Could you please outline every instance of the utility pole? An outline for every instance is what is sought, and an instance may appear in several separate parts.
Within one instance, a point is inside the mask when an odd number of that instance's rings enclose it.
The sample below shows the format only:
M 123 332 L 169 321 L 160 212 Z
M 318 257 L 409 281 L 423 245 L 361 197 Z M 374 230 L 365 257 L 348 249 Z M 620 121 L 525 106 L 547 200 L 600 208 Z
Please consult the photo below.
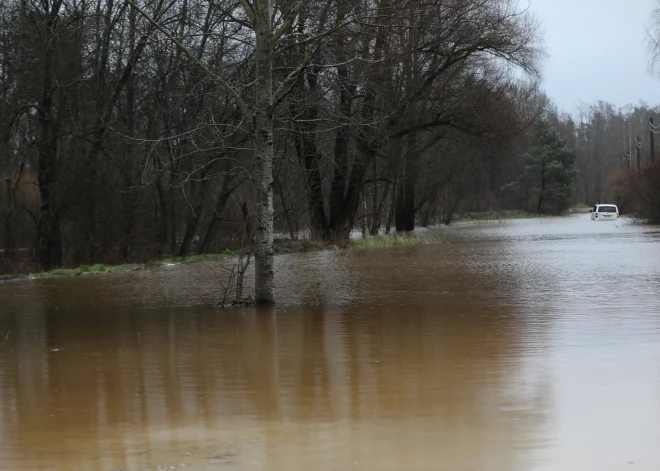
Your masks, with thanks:
M 649 120 L 650 145 L 650 159 L 653 163 L 654 159 L 654 143 L 655 127 L 653 123 L 653 119 L 652 116 Z

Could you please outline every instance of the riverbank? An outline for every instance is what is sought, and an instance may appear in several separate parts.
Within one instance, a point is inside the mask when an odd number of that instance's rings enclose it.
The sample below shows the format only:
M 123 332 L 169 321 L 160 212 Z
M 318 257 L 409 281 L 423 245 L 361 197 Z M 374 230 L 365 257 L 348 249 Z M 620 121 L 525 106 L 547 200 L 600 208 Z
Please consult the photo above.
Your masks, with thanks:
M 59 268 L 48 271 L 25 274 L 18 274 L 0 275 L 0 281 L 12 281 L 30 279 L 36 279 L 52 277 L 83 276 L 138 271 L 146 268 L 164 266 L 183 263 L 192 263 L 204 261 L 211 261 L 236 256 L 234 252 L 229 253 L 215 254 L 201 254 L 182 257 L 171 257 L 163 259 L 151 261 L 143 264 L 131 264 L 109 265 L 102 264 L 88 265 L 84 265 L 74 268 Z
M 105 274 L 127 272 L 172 265 L 202 262 L 207 261 L 216 261 L 236 257 L 239 253 L 227 248 L 224 252 L 216 254 L 195 254 L 186 256 L 170 257 L 150 261 L 140 264 L 136 263 L 132 264 L 109 265 L 105 264 L 85 265 L 74 268 L 59 268 L 43 272 L 11 274 L 0 275 L 0 282 L 55 277 L 98 275 Z M 303 253 L 329 249 L 333 247 L 321 241 L 280 239 L 275 241 L 275 254 Z
M 236 257 L 239 253 L 227 248 L 224 252 L 216 254 L 198 254 L 153 260 L 142 264 L 131 264 L 109 265 L 105 264 L 83 265 L 76 268 L 60 268 L 44 272 L 0 275 L 0 281 L 12 281 L 53 277 L 96 275 L 127 272 L 178 264 L 216 261 Z M 323 241 L 315 241 L 307 239 L 275 239 L 275 253 L 279 255 L 283 254 L 306 253 L 327 250 L 367 250 L 423 244 L 436 243 L 440 241 L 438 237 L 422 237 L 415 233 L 399 234 L 395 233 L 364 238 L 351 238 L 348 245 L 343 249 Z M 459 214 L 453 219 L 453 223 L 486 223 L 496 221 L 537 218 L 548 216 L 516 210 L 506 210 Z
M 89 265 L 84 265 L 74 268 L 59 268 L 43 272 L 0 275 L 0 282 L 47 278 L 52 277 L 85 276 L 127 272 L 172 265 L 214 261 L 232 258 L 238 256 L 237 252 L 228 249 L 221 254 L 198 254 L 186 256 L 172 257 L 150 261 L 143 264 L 132 264 L 110 265 L 101 264 Z M 281 239 L 275 241 L 275 255 L 316 252 L 326 250 L 367 250 L 382 247 L 388 247 L 419 244 L 423 241 L 417 234 L 403 235 L 394 234 L 372 237 L 365 239 L 352 239 L 347 247 L 342 249 L 326 242 L 303 239 Z

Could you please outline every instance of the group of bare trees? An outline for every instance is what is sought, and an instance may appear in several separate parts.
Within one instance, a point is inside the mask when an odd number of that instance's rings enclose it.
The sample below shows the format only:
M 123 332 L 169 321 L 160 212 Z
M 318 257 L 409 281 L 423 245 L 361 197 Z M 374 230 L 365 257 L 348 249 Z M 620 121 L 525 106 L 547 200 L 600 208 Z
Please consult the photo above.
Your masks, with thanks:
M 441 220 L 450 221 L 453 213 L 503 205 L 498 189 L 518 176 L 522 136 L 546 103 L 535 87 L 542 50 L 534 18 L 513 0 L 8 0 L 0 4 L 0 172 L 4 188 L 0 196 L 5 269 L 48 269 L 65 264 L 143 260 L 170 255 L 218 251 L 237 245 L 252 245 L 257 265 L 257 299 L 272 302 L 273 237 L 281 233 L 291 237 L 307 236 L 343 245 L 358 222 L 374 235 L 383 226 L 404 230 Z M 9 265 L 10 260 L 21 260 L 18 249 L 28 249 L 27 266 Z
M 652 107 L 644 103 L 626 106 L 618 109 L 612 104 L 602 101 L 591 104 L 582 104 L 575 117 L 564 115 L 556 118 L 557 127 L 576 152 L 579 172 L 576 182 L 575 202 L 591 204 L 616 198 L 616 186 L 612 180 L 613 176 L 621 171 L 626 174 L 637 174 L 639 170 L 653 160 L 655 152 L 654 137 L 658 130 L 653 123 L 654 116 L 660 116 L 660 106 Z
M 645 106 L 640 106 L 633 109 L 629 109 L 626 117 L 628 122 L 627 131 L 623 133 L 624 149 L 623 167 L 626 169 L 618 171 L 610 178 L 610 187 L 619 201 L 623 202 L 629 209 L 648 221 L 660 223 L 660 161 L 657 157 L 655 137 L 660 133 L 660 123 L 653 118 L 659 116 L 660 106 L 653 108 Z M 647 32 L 647 44 L 650 55 L 650 71 L 657 76 L 660 71 L 660 1 L 656 0 Z

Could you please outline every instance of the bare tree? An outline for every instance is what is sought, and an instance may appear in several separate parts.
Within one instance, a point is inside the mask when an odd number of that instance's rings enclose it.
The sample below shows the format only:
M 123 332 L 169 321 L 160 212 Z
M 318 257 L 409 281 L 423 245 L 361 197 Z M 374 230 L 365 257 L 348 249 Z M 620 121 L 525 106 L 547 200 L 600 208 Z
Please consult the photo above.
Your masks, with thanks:
M 655 5 L 650 16 L 650 20 L 647 31 L 647 46 L 650 57 L 649 67 L 651 71 L 656 73 L 660 72 L 660 0 L 656 0 Z
M 255 188 L 255 224 L 253 240 L 253 248 L 255 256 L 255 300 L 257 304 L 275 304 L 274 284 L 273 191 L 273 116 L 279 104 L 295 86 L 301 74 L 312 59 L 320 40 L 327 32 L 307 41 L 302 57 L 276 88 L 274 88 L 273 64 L 276 46 L 289 34 L 306 4 L 305 0 L 295 2 L 283 1 L 278 5 L 277 14 L 278 21 L 274 23 L 275 7 L 273 0 L 241 0 L 242 14 L 232 19 L 249 27 L 253 32 L 255 74 L 254 97 L 254 113 L 235 86 L 212 71 L 193 55 L 190 50 L 161 24 L 131 0 L 125 0 L 168 39 L 228 92 L 241 111 L 243 119 L 250 119 L 254 122 L 252 134 L 255 160 L 254 184 Z M 343 23 L 334 24 L 330 31 L 338 30 Z M 230 7 L 226 12 L 231 15 L 237 13 Z

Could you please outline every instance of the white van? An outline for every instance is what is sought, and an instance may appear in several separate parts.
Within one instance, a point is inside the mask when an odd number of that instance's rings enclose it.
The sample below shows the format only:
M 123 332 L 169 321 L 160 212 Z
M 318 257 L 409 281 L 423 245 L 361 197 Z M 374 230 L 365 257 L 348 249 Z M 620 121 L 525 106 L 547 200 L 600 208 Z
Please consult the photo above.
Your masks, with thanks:
M 607 204 L 597 204 L 590 210 L 591 214 L 591 221 L 600 221 L 617 220 L 619 217 L 619 213 L 617 205 Z

